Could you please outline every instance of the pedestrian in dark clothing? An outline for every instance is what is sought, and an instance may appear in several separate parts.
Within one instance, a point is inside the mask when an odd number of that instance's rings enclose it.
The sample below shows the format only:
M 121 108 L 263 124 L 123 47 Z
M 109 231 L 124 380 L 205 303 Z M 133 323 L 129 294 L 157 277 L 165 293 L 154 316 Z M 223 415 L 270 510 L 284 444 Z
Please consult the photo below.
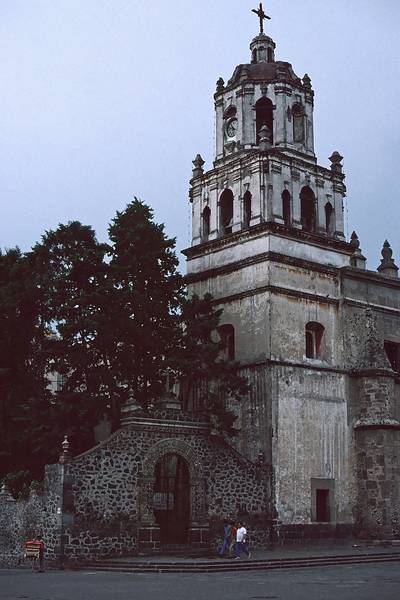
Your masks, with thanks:
M 232 525 L 230 522 L 226 521 L 224 523 L 224 532 L 223 543 L 218 553 L 220 557 L 224 556 L 226 549 L 229 553 L 229 551 L 231 540 L 231 531 Z

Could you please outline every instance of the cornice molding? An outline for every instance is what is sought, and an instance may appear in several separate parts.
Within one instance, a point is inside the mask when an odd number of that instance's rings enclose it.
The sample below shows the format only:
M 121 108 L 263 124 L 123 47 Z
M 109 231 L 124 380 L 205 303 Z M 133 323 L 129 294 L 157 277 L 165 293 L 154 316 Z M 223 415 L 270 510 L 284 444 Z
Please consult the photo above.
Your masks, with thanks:
M 368 283 L 374 283 L 380 286 L 388 287 L 393 288 L 400 290 L 400 279 L 395 279 L 382 276 L 379 272 L 368 270 L 362 269 L 358 269 L 354 267 L 347 266 L 340 269 L 344 277 L 361 281 L 364 281 Z
M 281 263 L 306 269 L 331 275 L 334 277 L 338 276 L 339 268 L 328 266 L 298 258 L 289 256 L 274 252 L 269 251 L 257 255 L 218 267 L 191 274 L 186 275 L 185 279 L 187 283 L 192 283 L 206 279 L 216 277 L 238 271 L 238 270 L 261 262 L 268 261 Z
M 273 366 L 282 366 L 290 368 L 295 368 L 326 372 L 330 372 L 343 375 L 349 375 L 349 370 L 337 366 L 333 366 L 326 364 L 322 364 L 321 361 L 309 362 L 292 361 L 281 359 L 267 359 L 269 358 L 258 361 L 241 362 L 239 368 L 240 370 Z
M 230 295 L 214 298 L 214 302 L 217 306 L 222 303 L 228 303 L 245 298 L 265 293 L 270 293 L 308 300 L 322 304 L 339 305 L 339 299 L 336 299 L 307 292 L 271 285 L 260 286 L 260 287 Z
M 245 239 L 264 233 L 273 233 L 292 240 L 298 240 L 320 248 L 338 250 L 350 256 L 353 252 L 353 248 L 348 242 L 334 238 L 291 228 L 279 223 L 268 221 L 237 232 L 225 235 L 215 240 L 211 240 L 185 249 L 181 251 L 189 260 L 221 248 L 240 242 Z

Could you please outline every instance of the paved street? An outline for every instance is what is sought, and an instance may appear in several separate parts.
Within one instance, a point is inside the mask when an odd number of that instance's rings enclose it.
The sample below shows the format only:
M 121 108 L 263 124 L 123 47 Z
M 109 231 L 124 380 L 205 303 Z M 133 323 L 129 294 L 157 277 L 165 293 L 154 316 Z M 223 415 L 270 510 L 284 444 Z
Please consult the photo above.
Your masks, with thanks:
M 400 596 L 400 567 L 398 563 L 386 563 L 374 565 L 355 565 L 349 566 L 234 573 L 190 574 L 141 574 L 59 571 L 55 571 L 39 574 L 24 570 L 0 570 L 0 599 L 5 600 L 196 600 L 228 599 L 233 600 L 376 600 L 398 600 Z

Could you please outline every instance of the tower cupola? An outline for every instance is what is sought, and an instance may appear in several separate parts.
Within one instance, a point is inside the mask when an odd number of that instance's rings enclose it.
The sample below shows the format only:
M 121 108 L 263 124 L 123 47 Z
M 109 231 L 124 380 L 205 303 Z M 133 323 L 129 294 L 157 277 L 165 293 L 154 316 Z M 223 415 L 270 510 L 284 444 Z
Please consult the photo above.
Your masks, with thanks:
M 251 9 L 258 16 L 260 23 L 260 33 L 252 41 L 250 45 L 251 55 L 251 63 L 274 62 L 275 58 L 274 53 L 276 47 L 274 41 L 264 33 L 264 20 L 271 18 L 264 12 L 263 7 L 261 2 L 258 9 Z
M 251 63 L 253 64 L 257 63 L 274 62 L 275 60 L 275 48 L 276 46 L 273 40 L 268 36 L 263 33 L 255 37 L 252 41 L 250 45 L 251 55 Z

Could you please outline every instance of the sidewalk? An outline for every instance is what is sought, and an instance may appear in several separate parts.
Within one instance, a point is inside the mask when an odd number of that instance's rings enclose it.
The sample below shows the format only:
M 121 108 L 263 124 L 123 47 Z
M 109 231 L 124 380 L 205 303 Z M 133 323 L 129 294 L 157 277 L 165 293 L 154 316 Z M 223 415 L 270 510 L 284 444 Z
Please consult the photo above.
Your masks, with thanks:
M 390 541 L 368 542 L 351 540 L 345 543 L 342 542 L 338 543 L 327 542 L 326 544 L 299 544 L 281 547 L 277 547 L 273 549 L 265 550 L 252 549 L 250 545 L 251 558 L 249 559 L 243 555 L 240 560 L 245 562 L 279 560 L 281 559 L 290 560 L 327 557 L 333 558 L 337 557 L 400 553 L 400 540 L 396 540 L 394 544 Z M 177 555 L 170 554 L 166 555 L 138 555 L 126 557 L 111 558 L 107 559 L 107 563 L 140 563 L 144 564 L 149 563 L 189 563 L 193 564 L 220 563 L 232 560 L 227 557 L 221 558 L 216 553 L 213 555 L 211 554 L 203 556 Z

